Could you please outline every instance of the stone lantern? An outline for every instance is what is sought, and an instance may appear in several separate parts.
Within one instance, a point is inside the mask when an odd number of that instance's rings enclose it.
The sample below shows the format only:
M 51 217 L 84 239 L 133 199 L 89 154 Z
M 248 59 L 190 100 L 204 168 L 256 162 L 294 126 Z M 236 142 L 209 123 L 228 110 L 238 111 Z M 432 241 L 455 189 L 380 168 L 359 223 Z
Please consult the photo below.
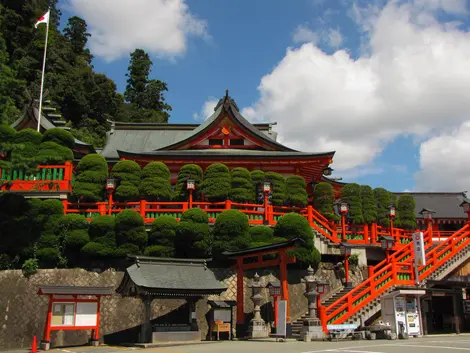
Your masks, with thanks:
M 264 320 L 262 319 L 260 311 L 261 311 L 260 307 L 263 297 L 261 292 L 264 287 L 260 281 L 260 276 L 256 273 L 253 279 L 251 287 L 252 289 L 252 294 L 251 298 L 254 304 L 254 316 L 250 323 L 248 330 L 249 338 L 264 338 L 268 337 L 266 325 Z
M 302 334 L 301 338 L 305 341 L 319 340 L 323 340 L 325 337 L 320 319 L 317 316 L 317 299 L 319 295 L 318 286 L 319 282 L 314 275 L 314 271 L 310 265 L 307 271 L 307 275 L 302 280 L 306 285 L 306 289 L 304 295 L 308 301 L 308 314 L 303 323 Z M 322 287 L 324 284 L 321 280 Z

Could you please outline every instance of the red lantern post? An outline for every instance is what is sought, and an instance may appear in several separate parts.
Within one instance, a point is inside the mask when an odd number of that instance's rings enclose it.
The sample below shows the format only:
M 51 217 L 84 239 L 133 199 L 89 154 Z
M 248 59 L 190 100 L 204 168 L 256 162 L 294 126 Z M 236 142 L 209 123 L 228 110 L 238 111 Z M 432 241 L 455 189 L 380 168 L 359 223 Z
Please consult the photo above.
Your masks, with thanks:
M 187 179 L 186 182 L 186 187 L 189 192 L 189 198 L 188 207 L 189 209 L 192 208 L 193 200 L 193 192 L 196 188 L 195 181 L 194 179 Z

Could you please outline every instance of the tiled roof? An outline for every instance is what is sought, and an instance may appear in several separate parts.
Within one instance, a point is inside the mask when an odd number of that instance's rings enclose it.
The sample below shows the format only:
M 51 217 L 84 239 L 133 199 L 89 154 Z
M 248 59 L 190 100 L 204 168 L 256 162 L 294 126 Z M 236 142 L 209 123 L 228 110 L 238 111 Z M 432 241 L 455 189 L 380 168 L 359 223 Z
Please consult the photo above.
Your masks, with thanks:
M 51 294 L 62 295 L 112 295 L 114 292 L 112 287 L 98 287 L 76 286 L 72 286 L 50 285 L 39 286 L 38 294 L 43 295 L 47 295 Z
M 465 192 L 411 192 L 409 193 L 393 193 L 398 196 L 405 194 L 412 194 L 416 203 L 415 213 L 417 218 L 422 218 L 422 215 L 418 213 L 424 208 L 434 210 L 433 218 L 467 218 L 460 206 L 465 197 Z

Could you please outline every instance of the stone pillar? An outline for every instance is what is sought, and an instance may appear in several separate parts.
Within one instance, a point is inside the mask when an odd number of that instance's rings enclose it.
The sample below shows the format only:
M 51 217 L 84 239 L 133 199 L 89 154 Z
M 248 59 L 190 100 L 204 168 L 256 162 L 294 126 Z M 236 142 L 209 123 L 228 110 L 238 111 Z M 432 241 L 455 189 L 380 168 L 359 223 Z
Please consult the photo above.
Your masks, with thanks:
M 306 284 L 306 290 L 304 294 L 308 301 L 308 316 L 304 320 L 302 330 L 301 338 L 305 341 L 319 340 L 323 340 L 325 337 L 320 319 L 317 316 L 317 298 L 319 294 L 317 290 L 316 291 L 318 282 L 316 277 L 314 275 L 314 270 L 309 265 L 307 277 L 306 275 L 303 280 Z
M 152 335 L 152 327 L 151 323 L 152 313 L 152 304 L 153 298 L 150 296 L 146 295 L 141 297 L 144 307 L 144 313 L 143 322 L 141 326 L 140 340 L 140 343 L 152 343 L 153 340 Z
M 254 316 L 250 323 L 248 330 L 249 338 L 264 338 L 268 337 L 266 325 L 264 320 L 262 319 L 260 311 L 260 306 L 262 298 L 261 291 L 263 287 L 260 282 L 260 276 L 256 273 L 252 282 L 252 286 L 251 286 L 253 294 L 251 298 L 254 304 Z

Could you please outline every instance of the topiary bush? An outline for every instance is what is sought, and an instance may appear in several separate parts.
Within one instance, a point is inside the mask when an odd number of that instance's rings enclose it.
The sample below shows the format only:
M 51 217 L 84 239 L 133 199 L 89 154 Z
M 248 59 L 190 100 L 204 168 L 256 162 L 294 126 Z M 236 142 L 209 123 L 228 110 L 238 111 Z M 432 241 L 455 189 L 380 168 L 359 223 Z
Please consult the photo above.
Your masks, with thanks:
M 47 130 L 46 130 L 42 137 L 42 142 L 45 142 L 50 141 L 56 143 L 60 145 L 68 148 L 72 150 L 75 146 L 75 140 L 73 136 L 69 131 L 59 128 L 52 128 Z
M 0 169 L 8 170 L 12 168 L 11 163 L 11 152 L 13 149 L 14 143 L 13 145 L 14 138 L 16 134 L 16 130 L 10 126 L 6 124 L 0 124 Z
M 36 159 L 38 164 L 49 165 L 63 164 L 68 161 L 72 161 L 74 157 L 73 153 L 71 149 L 63 146 L 55 142 L 47 141 L 43 142 L 39 145 L 38 155 L 37 153 Z
M 118 248 L 117 253 L 118 256 L 126 256 L 128 251 L 132 250 L 136 254 L 140 254 L 146 246 L 148 241 L 148 236 L 145 229 L 144 220 L 140 214 L 133 210 L 128 209 L 121 212 L 115 217 L 116 227 L 116 240 Z
M 35 130 L 28 128 L 17 132 L 14 136 L 13 141 L 11 156 L 11 160 L 12 168 L 16 168 L 30 170 L 36 168 L 38 161 L 38 150 L 42 139 L 42 135 Z
M 361 188 L 359 184 L 355 183 L 349 183 L 344 186 L 342 190 L 341 201 L 347 202 L 349 206 L 348 219 L 354 224 L 359 225 L 364 224 L 364 219 L 362 207 L 361 192 Z
M 270 243 L 274 240 L 273 235 L 273 230 L 271 227 L 265 226 L 254 226 L 249 229 L 249 232 L 252 239 L 252 242 L 261 243 Z
M 179 172 L 178 175 L 174 193 L 173 198 L 178 201 L 187 201 L 189 196 L 189 191 L 186 189 L 187 185 L 187 179 L 192 179 L 195 181 L 196 189 L 193 193 L 193 197 L 196 201 L 198 199 L 201 192 L 200 187 L 203 177 L 203 172 L 201 168 L 197 165 L 193 164 L 187 164 L 182 167 Z
M 215 202 L 227 200 L 229 196 L 231 191 L 230 174 L 229 169 L 223 164 L 216 163 L 209 166 L 204 173 L 204 177 L 202 185 L 202 190 L 206 199 L 211 202 Z
M 145 251 L 145 254 L 149 256 L 166 257 L 173 257 L 175 254 L 175 245 L 176 231 L 178 223 L 175 218 L 167 215 L 163 215 L 155 220 L 152 224 L 149 234 L 148 246 Z
M 72 267 L 81 265 L 82 263 L 80 253 L 81 248 L 87 244 L 90 240 L 88 233 L 89 224 L 84 216 L 76 214 L 68 214 L 63 216 L 57 221 L 57 225 L 53 235 L 57 237 L 57 243 L 61 256 L 67 259 L 67 263 Z
M 115 194 L 117 200 L 122 201 L 129 201 L 137 199 L 139 197 L 140 193 L 139 189 L 141 177 L 141 168 L 136 162 L 128 160 L 123 160 L 115 164 L 111 171 L 111 177 L 115 178 L 119 180 L 119 184 L 116 189 Z
M 331 184 L 326 182 L 322 182 L 314 185 L 313 200 L 313 204 L 314 208 L 329 220 L 333 221 L 337 221 L 341 218 L 334 213 L 334 192 L 333 188 Z
M 88 234 L 91 241 L 82 247 L 81 251 L 89 256 L 93 258 L 106 258 L 113 257 L 116 251 L 115 217 L 110 216 L 95 216 L 91 221 L 89 225 Z
M 250 247 L 251 239 L 249 231 L 250 229 L 248 218 L 245 214 L 238 210 L 226 210 L 217 216 L 213 231 L 212 257 L 219 258 L 223 252 L 227 250 L 232 251 L 244 249 Z
M 376 221 L 378 225 L 385 227 L 390 227 L 389 211 L 390 212 L 389 208 L 392 203 L 392 197 L 391 199 L 392 194 L 384 188 L 374 188 L 374 194 L 377 207 L 377 219 Z
M 231 182 L 230 199 L 235 202 L 247 203 L 251 203 L 255 201 L 255 188 L 252 181 L 250 172 L 245 168 L 235 168 L 231 170 Z
M 274 228 L 273 236 L 276 238 L 280 238 L 289 239 L 297 237 L 301 238 L 305 243 L 293 251 L 289 253 L 291 256 L 295 256 L 300 264 L 304 267 L 311 265 L 315 268 L 317 267 L 320 261 L 320 256 L 318 251 L 314 245 L 314 234 L 307 219 L 298 213 L 288 213 L 280 218 Z
M 73 184 L 72 195 L 77 199 L 87 202 L 92 202 L 103 201 L 105 197 L 105 189 L 108 172 L 108 166 L 104 156 L 97 154 L 88 154 L 81 159 L 76 168 L 76 178 Z
M 373 189 L 369 186 L 365 185 L 362 185 L 360 191 L 361 191 L 362 207 L 364 223 L 366 224 L 370 224 L 375 222 L 377 218 L 377 211 Z
M 281 206 L 285 204 L 287 198 L 286 191 L 286 186 L 284 177 L 278 173 L 274 172 L 266 172 L 265 175 L 265 180 L 271 182 L 271 194 L 270 198 L 272 205 Z
M 208 215 L 200 209 L 194 208 L 184 212 L 176 228 L 175 247 L 176 256 L 182 258 L 204 258 L 208 256 L 210 252 L 210 241 L 208 219 Z
M 151 162 L 144 167 L 142 171 L 141 178 L 140 191 L 142 196 L 148 200 L 161 201 L 167 201 L 171 199 L 172 195 L 171 180 L 170 181 L 171 174 L 169 169 L 164 163 L 160 162 Z
M 255 191 L 256 200 L 259 204 L 264 202 L 263 189 L 263 184 L 265 180 L 265 172 L 260 170 L 254 170 L 250 172 L 250 173 L 252 181 Z
M 404 194 L 399 197 L 397 204 L 397 218 L 395 224 L 399 227 L 409 230 L 415 230 L 417 227 L 415 211 L 416 205 L 413 195 L 409 194 Z
M 292 206 L 301 207 L 305 207 L 308 203 L 308 195 L 306 189 L 306 183 L 304 178 L 300 176 L 290 176 L 286 178 L 286 184 L 287 200 L 291 207 Z

